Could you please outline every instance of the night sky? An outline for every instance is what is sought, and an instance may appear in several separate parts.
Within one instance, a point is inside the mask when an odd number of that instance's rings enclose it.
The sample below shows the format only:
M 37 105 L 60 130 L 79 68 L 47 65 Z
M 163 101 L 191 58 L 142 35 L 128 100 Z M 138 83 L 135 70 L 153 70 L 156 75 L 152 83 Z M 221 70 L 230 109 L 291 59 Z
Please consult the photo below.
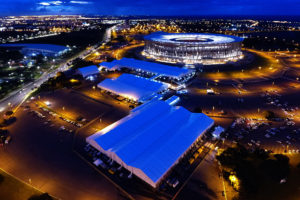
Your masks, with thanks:
M 300 15 L 300 0 L 146 0 L 72 0 L 50 1 L 46 0 L 42 1 L 36 0 L 0 0 L 0 15 L 33 15 L 56 14 L 88 14 L 111 15 L 143 15 L 166 16 L 177 16 L 186 15 L 184 16 L 199 15 L 201 16 L 206 15 L 273 15 L 277 16 L 284 15 Z

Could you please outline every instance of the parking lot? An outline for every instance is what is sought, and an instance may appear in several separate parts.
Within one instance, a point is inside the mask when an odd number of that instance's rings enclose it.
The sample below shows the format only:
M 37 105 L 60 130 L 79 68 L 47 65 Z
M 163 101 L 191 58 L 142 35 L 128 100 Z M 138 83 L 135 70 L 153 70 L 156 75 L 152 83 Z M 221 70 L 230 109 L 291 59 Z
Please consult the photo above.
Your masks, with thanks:
M 289 123 L 291 121 L 279 122 L 270 122 L 254 121 L 250 121 L 246 119 L 238 119 L 228 131 L 228 139 L 235 143 L 239 142 L 243 144 L 249 148 L 253 148 L 259 147 L 275 153 L 299 154 L 300 150 L 300 143 L 299 138 L 300 130 L 299 126 L 294 126 Z
M 19 108 L 18 112 L 14 114 L 16 121 L 7 127 L 8 132 L 12 139 L 10 143 L 0 147 L 0 158 L 1 160 L 0 167 L 19 178 L 31 184 L 42 191 L 50 193 L 54 196 L 58 196 L 63 199 L 123 199 L 123 194 L 117 191 L 113 185 L 84 162 L 77 155 L 73 150 L 73 141 L 74 136 L 78 130 L 86 128 L 93 133 L 100 128 L 117 120 L 127 114 L 129 110 L 128 105 L 124 106 L 117 106 L 100 101 L 84 95 L 79 92 L 75 92 L 69 89 L 63 89 L 50 93 L 43 93 L 38 96 L 30 99 Z M 101 116 L 107 116 L 102 119 Z
M 79 117 L 81 117 L 89 121 L 102 114 L 109 111 L 112 107 L 111 105 L 85 96 L 75 90 L 69 89 L 64 89 L 62 90 L 58 90 L 53 93 L 40 95 L 40 98 L 36 98 L 34 102 L 39 104 L 39 106 L 42 106 L 54 111 L 59 114 L 64 115 L 69 118 L 75 120 Z
M 73 153 L 72 148 L 73 137 L 71 133 L 59 131 L 60 124 L 53 127 L 46 126 L 42 123 L 47 120 L 45 120 L 25 112 L 21 112 L 16 115 L 17 121 L 11 126 L 8 129 L 12 137 L 11 143 L 0 148 L 0 167 L 20 179 L 28 183 L 42 191 L 50 193 L 54 196 L 58 196 L 63 199 L 96 199 L 101 198 L 108 199 L 118 199 L 118 193 L 112 185 L 96 173 Z M 99 188 L 104 188 L 100 192 Z

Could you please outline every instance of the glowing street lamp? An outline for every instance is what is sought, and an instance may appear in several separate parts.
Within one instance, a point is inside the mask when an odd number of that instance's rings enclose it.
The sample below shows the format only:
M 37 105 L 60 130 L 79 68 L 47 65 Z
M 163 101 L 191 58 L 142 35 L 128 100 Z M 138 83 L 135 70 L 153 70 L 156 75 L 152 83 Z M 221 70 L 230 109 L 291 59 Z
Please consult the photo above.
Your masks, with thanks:
M 236 182 L 237 180 L 236 176 L 235 175 L 231 175 L 230 174 L 229 179 L 231 182 Z
M 234 175 L 230 175 L 229 178 L 230 181 L 234 188 L 238 190 L 239 188 L 239 182 L 238 178 Z
M 43 102 L 47 105 L 45 106 L 50 106 L 52 104 L 48 101 Z

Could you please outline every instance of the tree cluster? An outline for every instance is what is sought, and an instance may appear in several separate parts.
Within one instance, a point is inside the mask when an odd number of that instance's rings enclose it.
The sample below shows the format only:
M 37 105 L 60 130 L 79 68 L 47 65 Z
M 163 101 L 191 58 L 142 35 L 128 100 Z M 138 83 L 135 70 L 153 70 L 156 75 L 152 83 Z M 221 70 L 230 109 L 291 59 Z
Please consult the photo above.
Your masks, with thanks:
M 223 153 L 216 157 L 219 162 L 220 162 L 224 169 L 225 178 L 232 174 L 236 175 L 240 181 L 240 192 L 250 193 L 254 194 L 259 191 L 263 190 L 264 186 L 272 187 L 272 184 L 278 184 L 283 179 L 287 179 L 290 171 L 289 159 L 286 155 L 277 154 L 273 155 L 269 153 L 262 149 L 249 150 L 239 144 L 235 147 L 226 149 Z

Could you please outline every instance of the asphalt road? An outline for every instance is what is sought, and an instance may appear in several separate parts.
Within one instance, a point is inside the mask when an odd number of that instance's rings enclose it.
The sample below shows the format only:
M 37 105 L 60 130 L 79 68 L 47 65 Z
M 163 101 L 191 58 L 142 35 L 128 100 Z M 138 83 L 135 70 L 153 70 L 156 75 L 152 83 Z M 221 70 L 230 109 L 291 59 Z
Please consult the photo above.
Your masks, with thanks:
M 49 72 L 51 69 L 47 72 L 43 73 L 43 75 L 38 79 L 33 82 L 29 83 L 25 85 L 20 89 L 14 92 L 5 98 L 0 101 L 0 112 L 9 108 L 9 106 L 14 107 L 21 103 L 33 90 L 35 87 L 39 87 L 40 85 L 46 81 L 51 77 L 54 77 L 57 73 L 57 72 L 66 70 L 69 67 L 65 64 L 72 60 L 78 57 L 81 57 L 87 51 L 85 51 L 74 57 L 61 64 L 60 65 L 58 68 L 53 71 Z
M 8 129 L 12 138 L 11 143 L 0 148 L 0 168 L 35 187 L 43 192 L 47 192 L 60 199 L 73 200 L 80 200 L 87 199 L 91 200 L 102 199 L 124 199 L 120 195 L 116 188 L 87 164 L 85 163 L 73 152 L 72 147 L 73 138 L 71 134 L 58 131 L 59 126 L 51 127 L 43 125 L 43 120 L 34 115 L 30 115 L 26 111 L 16 113 L 17 121 L 12 125 Z

